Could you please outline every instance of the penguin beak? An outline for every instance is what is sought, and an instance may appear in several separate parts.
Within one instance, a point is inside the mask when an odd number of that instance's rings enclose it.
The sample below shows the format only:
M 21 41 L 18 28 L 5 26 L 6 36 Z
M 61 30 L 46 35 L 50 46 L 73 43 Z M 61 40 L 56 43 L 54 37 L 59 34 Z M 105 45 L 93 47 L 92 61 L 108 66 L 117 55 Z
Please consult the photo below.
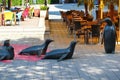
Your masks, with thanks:
M 111 19 L 110 18 L 106 18 L 100 21 L 101 22 L 111 21 Z
M 79 43 L 79 41 L 74 41 L 77 43 L 75 44 Z
M 8 40 L 5 40 L 4 43 L 10 43 L 10 42 L 9 38 Z
M 99 24 L 103 24 L 101 23 L 105 22 L 105 19 L 101 20 L 97 23 Z
M 51 42 L 54 42 L 54 40 L 51 40 Z
M 79 41 L 76 41 L 77 44 Z
M 8 39 L 9 40 L 5 40 L 3 45 L 5 46 L 9 46 L 10 44 L 10 40 Z
M 9 41 L 7 42 L 11 41 L 8 39 L 4 41 Z
M 100 21 L 102 22 L 106 22 L 107 24 L 107 25 L 111 26 L 112 24 L 112 20 L 110 18 L 106 18 Z

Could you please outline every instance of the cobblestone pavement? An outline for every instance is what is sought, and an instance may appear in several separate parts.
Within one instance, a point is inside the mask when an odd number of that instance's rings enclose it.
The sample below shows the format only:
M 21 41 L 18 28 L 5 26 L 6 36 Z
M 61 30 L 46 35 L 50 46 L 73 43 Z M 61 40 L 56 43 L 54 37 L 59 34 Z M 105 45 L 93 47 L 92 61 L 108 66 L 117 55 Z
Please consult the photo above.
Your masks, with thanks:
M 115 54 L 105 54 L 103 45 L 98 44 L 88 45 L 84 44 L 82 38 L 77 39 L 79 42 L 76 46 L 74 54 L 72 59 L 66 60 L 59 62 L 58 62 L 55 60 L 40 60 L 33 62 L 35 61 L 19 60 L 12 60 L 12 61 L 7 63 L 3 62 L 0 62 L 0 80 L 120 80 L 120 58 L 120 46 L 118 45 L 116 46 L 116 50 Z M 50 44 L 48 48 L 50 50 L 61 48 L 66 48 L 73 39 L 73 36 L 68 36 L 67 31 L 67 30 L 64 23 L 60 20 L 50 20 L 50 28 L 51 32 L 50 35 L 45 35 L 45 39 L 50 38 L 54 40 L 56 40 Z M 12 40 L 11 43 L 20 44 L 27 44 L 34 45 L 43 43 L 44 42 L 40 40 L 39 37 L 35 37 L 37 38 L 24 38 L 17 40 Z

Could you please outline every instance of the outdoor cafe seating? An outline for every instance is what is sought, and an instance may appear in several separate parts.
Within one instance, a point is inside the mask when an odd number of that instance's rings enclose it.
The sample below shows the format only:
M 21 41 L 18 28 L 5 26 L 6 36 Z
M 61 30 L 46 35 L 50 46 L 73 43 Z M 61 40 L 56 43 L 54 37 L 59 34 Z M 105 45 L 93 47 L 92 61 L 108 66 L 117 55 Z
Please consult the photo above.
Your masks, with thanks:
M 11 8 L 9 9 L 11 10 L 5 9 L 3 8 L 2 12 L 0 14 L 0 25 L 5 25 L 3 26 L 9 25 L 13 25 L 20 24 L 21 19 L 23 22 L 24 20 L 24 19 L 28 17 L 31 18 L 33 17 L 34 11 L 34 7 L 26 8 L 22 10 L 21 8 L 13 7 Z
M 89 44 L 90 43 L 89 40 L 90 38 L 92 44 L 93 42 L 93 38 L 96 38 L 98 44 L 100 36 L 100 25 L 99 25 L 97 20 L 93 20 L 93 17 L 89 15 L 88 18 L 83 15 L 84 12 L 82 11 L 70 10 L 72 11 L 65 11 L 67 12 L 63 11 L 60 11 L 61 15 L 61 19 L 62 17 L 64 22 L 65 20 L 66 27 L 67 25 L 68 35 L 73 35 L 75 40 L 77 39 L 75 38 L 81 38 L 83 35 L 84 42 L 85 44 Z M 82 12 L 82 16 L 81 14 Z

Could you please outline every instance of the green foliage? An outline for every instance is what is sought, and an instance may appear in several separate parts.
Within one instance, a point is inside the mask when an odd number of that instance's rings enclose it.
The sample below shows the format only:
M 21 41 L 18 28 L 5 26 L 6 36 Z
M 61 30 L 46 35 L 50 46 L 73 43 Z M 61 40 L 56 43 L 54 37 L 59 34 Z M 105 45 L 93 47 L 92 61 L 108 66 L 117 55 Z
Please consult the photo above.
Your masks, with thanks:
M 37 2 L 35 3 L 40 4 L 44 4 L 44 0 L 36 0 Z
M 82 4 L 86 5 L 84 4 L 86 4 L 89 9 L 90 12 L 94 7 L 94 0 L 78 0 L 78 6 L 80 6 Z
M 49 8 L 46 6 L 42 6 L 44 5 L 40 6 L 40 10 L 47 10 Z
M 12 2 L 12 6 L 17 6 L 22 5 L 22 0 L 11 0 Z M 59 3 L 59 0 L 47 0 L 48 2 L 46 3 L 50 4 L 54 4 Z M 44 4 L 44 0 L 36 0 L 36 4 Z M 33 4 L 33 0 L 29 0 L 29 3 L 32 4 Z M 6 0 L 6 4 L 8 4 L 8 0 Z M 2 3 L 2 0 L 0 0 L 0 3 Z
M 50 4 L 54 4 L 59 3 L 59 0 L 50 0 Z
M 22 5 L 22 0 L 11 0 L 12 2 L 12 6 L 18 5 Z M 8 0 L 6 0 L 6 1 L 7 1 Z
M 48 4 L 52 3 L 51 2 L 51 0 L 48 0 Z
M 33 4 L 33 0 L 29 0 L 29 4 Z
M 36 0 L 37 2 L 35 3 L 40 4 L 44 4 L 44 0 Z M 49 1 L 46 3 L 50 4 L 51 2 L 51 0 L 47 0 Z

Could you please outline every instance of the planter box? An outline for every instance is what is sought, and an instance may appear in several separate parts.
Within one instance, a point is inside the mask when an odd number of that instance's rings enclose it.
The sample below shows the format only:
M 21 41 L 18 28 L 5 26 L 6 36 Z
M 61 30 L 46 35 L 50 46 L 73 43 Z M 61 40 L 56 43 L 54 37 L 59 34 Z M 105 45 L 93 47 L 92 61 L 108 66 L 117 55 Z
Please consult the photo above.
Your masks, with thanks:
M 34 12 L 34 16 L 36 17 L 40 17 L 40 9 L 35 9 Z
M 46 16 L 46 12 L 48 11 L 44 10 L 40 10 L 40 17 L 41 17 L 45 18 Z
M 49 19 L 49 15 L 48 10 L 40 10 L 40 17 L 44 17 L 46 21 L 47 20 Z

